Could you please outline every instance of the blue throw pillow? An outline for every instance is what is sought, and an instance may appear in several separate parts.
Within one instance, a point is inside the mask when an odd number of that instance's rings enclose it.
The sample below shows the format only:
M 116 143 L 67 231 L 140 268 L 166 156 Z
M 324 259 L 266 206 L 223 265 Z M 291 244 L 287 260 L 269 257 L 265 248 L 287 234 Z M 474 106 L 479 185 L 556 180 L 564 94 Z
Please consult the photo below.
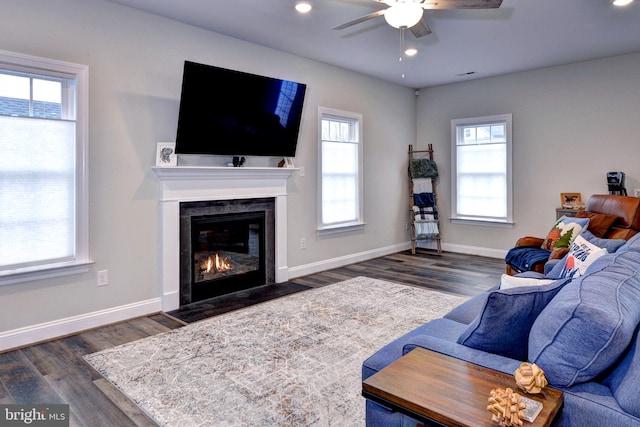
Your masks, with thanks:
M 628 347 L 634 332 L 640 321 L 640 274 L 637 269 L 640 264 L 640 248 L 627 245 L 616 253 L 603 256 L 592 264 L 588 273 L 566 285 L 547 306 L 535 321 L 529 336 L 529 362 L 535 363 L 543 369 L 550 384 L 560 387 L 568 387 L 591 380 L 609 369 Z
M 561 279 L 548 284 L 512 288 L 490 292 L 480 313 L 476 318 L 458 338 L 458 343 L 469 347 L 523 361 L 527 359 L 528 340 L 530 329 L 538 315 L 560 290 L 570 279 Z
M 613 253 L 617 251 L 620 247 L 624 245 L 627 241 L 623 239 L 608 239 L 596 237 L 594 234 L 587 230 L 584 230 L 581 236 L 591 243 L 601 248 L 605 248 L 609 253 Z

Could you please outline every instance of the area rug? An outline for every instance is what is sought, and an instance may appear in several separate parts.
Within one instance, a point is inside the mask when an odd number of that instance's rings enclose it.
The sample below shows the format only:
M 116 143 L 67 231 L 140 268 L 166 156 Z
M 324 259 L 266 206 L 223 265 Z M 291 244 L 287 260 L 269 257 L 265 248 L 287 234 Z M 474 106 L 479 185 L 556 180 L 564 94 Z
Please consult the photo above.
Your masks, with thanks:
M 191 324 L 181 328 L 85 356 L 85 360 L 126 395 L 161 426 L 364 426 L 365 402 L 361 395 L 361 365 L 364 360 L 385 344 L 431 319 L 440 317 L 466 298 L 364 277 L 358 277 L 331 285 L 298 293 Z

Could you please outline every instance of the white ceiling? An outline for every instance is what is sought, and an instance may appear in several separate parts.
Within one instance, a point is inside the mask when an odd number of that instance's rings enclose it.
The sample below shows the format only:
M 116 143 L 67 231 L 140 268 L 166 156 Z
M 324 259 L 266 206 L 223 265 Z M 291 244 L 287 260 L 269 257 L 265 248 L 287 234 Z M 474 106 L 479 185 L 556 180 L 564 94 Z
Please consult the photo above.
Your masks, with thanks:
M 382 16 L 338 32 L 329 28 L 380 9 L 375 0 L 311 0 L 314 8 L 309 15 L 300 15 L 293 9 L 296 0 L 109 0 L 240 39 L 373 76 L 388 81 L 414 88 L 420 88 L 507 73 L 640 51 L 640 0 L 622 8 L 612 6 L 609 0 L 504 0 L 500 9 L 484 10 L 437 10 L 425 11 L 433 33 L 418 39 L 407 31 L 405 45 L 419 48 L 419 55 L 399 63 L 400 45 L 400 31 L 389 26 Z M 458 76 L 470 72 L 476 72 L 472 75 Z

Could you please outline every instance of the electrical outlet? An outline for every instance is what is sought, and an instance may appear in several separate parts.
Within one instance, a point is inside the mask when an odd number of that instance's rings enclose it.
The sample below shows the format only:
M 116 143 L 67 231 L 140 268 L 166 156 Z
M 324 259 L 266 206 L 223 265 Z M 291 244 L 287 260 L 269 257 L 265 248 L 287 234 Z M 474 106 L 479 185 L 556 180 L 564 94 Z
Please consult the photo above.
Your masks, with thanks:
M 301 238 L 300 241 L 300 249 L 304 250 L 305 248 L 306 250 L 306 238 Z
M 108 270 L 101 270 L 97 272 L 97 286 L 106 286 L 108 283 Z
M 304 177 L 305 175 L 305 169 L 304 167 L 300 167 L 299 170 L 299 175 L 300 177 Z

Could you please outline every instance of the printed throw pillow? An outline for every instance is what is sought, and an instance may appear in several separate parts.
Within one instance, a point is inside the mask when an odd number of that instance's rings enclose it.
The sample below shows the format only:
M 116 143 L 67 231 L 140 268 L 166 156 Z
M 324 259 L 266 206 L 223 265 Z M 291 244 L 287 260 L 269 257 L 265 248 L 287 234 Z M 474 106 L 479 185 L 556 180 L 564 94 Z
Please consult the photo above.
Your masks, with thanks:
M 608 253 L 607 248 L 601 248 L 591 243 L 580 235 L 579 234 L 571 245 L 569 252 L 567 255 L 565 265 L 563 270 L 560 274 L 560 278 L 575 278 L 584 274 L 589 265 L 602 256 Z
M 581 233 L 583 229 L 586 229 L 589 223 L 589 218 L 580 218 L 563 216 L 558 219 L 550 231 L 542 244 L 541 248 L 551 251 L 558 248 L 569 248 L 577 236 Z

